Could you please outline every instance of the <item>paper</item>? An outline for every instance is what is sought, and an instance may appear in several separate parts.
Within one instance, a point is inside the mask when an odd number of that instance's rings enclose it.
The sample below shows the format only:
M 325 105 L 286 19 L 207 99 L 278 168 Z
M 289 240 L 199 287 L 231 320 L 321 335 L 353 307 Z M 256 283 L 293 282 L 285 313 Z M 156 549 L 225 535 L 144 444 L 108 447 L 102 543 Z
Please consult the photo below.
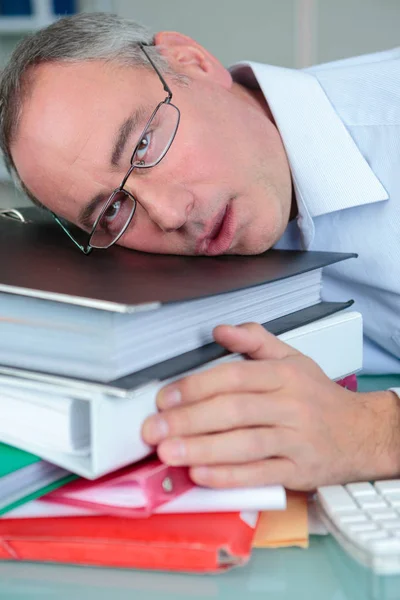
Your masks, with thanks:
M 268 486 L 260 488 L 242 488 L 227 490 L 214 490 L 196 487 L 156 509 L 156 514 L 224 512 L 251 511 L 255 512 L 268 510 L 279 511 L 284 511 L 286 504 L 286 496 L 284 488 L 280 486 Z M 64 516 L 84 516 L 102 514 L 99 512 L 57 503 L 49 503 L 43 498 L 26 504 L 6 514 L 6 518 L 40 518 Z
M 253 541 L 253 548 L 275 548 L 289 546 L 299 546 L 303 548 L 307 548 L 309 543 L 308 524 L 308 498 L 306 493 L 302 493 L 287 491 L 287 508 L 284 512 L 265 511 L 261 513 L 259 519 Z
M 255 488 L 240 488 L 224 490 L 213 490 L 206 488 L 195 487 L 157 509 L 156 513 L 175 513 L 224 512 L 247 511 L 284 510 L 286 506 L 286 497 L 284 488 L 281 486 L 267 486 Z
M 0 516 L 0 519 L 14 519 L 37 518 L 67 517 L 90 516 L 95 516 L 99 514 L 94 511 L 67 505 L 56 504 L 52 502 L 47 502 L 41 499 L 38 499 L 22 505 Z
M 132 508 L 140 508 L 145 507 L 148 501 L 145 491 L 136 484 L 132 484 L 128 486 L 114 486 L 110 485 L 104 488 L 91 488 L 68 493 L 68 499 L 75 499 L 95 504 L 101 504 L 115 507 Z

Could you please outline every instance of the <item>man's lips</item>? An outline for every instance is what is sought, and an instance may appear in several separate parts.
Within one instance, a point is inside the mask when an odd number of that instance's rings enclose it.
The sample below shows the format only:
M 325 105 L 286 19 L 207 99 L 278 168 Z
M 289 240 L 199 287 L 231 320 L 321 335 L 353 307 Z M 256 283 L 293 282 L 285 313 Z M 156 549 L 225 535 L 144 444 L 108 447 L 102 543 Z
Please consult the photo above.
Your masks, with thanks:
M 230 202 L 219 214 L 212 226 L 210 232 L 201 238 L 196 245 L 196 254 L 215 255 L 222 254 L 228 250 L 233 240 L 235 230 L 233 210 Z

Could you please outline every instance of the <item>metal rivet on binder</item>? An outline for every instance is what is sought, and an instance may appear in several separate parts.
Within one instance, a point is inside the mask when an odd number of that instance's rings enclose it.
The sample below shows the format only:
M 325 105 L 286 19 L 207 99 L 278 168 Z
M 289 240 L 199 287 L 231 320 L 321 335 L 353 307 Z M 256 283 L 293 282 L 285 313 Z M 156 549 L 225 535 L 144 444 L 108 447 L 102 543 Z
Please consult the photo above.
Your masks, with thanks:
M 19 221 L 26 223 L 27 222 L 25 218 L 19 210 L 15 209 L 9 209 L 1 209 L 0 211 L 0 215 L 4 217 Z
M 168 493 L 172 492 L 173 490 L 173 483 L 171 478 L 170 477 L 166 477 L 162 482 L 162 486 L 164 491 Z

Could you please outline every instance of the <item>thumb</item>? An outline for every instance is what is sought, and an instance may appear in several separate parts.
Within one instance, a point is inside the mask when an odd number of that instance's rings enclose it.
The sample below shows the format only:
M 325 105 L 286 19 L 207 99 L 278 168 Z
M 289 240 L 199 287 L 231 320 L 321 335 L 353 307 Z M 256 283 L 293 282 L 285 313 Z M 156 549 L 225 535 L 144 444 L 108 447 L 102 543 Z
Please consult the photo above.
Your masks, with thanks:
M 253 359 L 282 359 L 291 356 L 299 355 L 299 352 L 270 333 L 265 330 L 262 326 L 256 323 L 246 323 L 238 326 L 220 325 L 213 330 L 214 340 L 231 352 L 244 354 Z

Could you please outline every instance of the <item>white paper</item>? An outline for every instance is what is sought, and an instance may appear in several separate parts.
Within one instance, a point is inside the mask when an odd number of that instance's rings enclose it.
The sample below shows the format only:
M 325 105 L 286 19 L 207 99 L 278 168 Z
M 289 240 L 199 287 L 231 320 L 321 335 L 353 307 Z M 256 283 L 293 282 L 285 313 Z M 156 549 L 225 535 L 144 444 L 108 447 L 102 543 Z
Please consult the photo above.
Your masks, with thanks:
M 35 500 L 22 505 L 0 516 L 0 519 L 8 519 L 39 518 L 62 517 L 91 516 L 97 516 L 99 513 L 79 507 L 75 507 L 68 505 L 57 504 L 52 502 L 47 502 L 43 500 Z
M 266 486 L 254 488 L 242 488 L 222 490 L 213 490 L 206 488 L 195 487 L 176 498 L 158 508 L 155 512 L 159 514 L 188 513 L 225 512 L 278 510 L 284 510 L 286 506 L 286 495 L 283 486 Z M 100 514 L 102 512 L 48 502 L 42 499 L 29 502 L 5 514 L 1 518 L 36 518 L 67 516 L 86 516 Z
M 264 486 L 266 487 L 248 488 L 241 488 L 218 490 L 213 490 L 206 488 L 195 487 L 176 498 L 158 508 L 156 512 L 165 514 L 178 513 L 223 512 L 249 511 L 282 510 L 286 509 L 286 495 L 283 486 Z
M 81 500 L 94 503 L 117 507 L 132 508 L 143 508 L 146 504 L 146 496 L 143 490 L 137 485 L 131 483 L 128 485 L 121 485 L 115 486 L 109 485 L 102 488 L 91 488 L 84 490 L 80 490 L 72 492 L 68 492 L 67 497 L 73 500 Z

